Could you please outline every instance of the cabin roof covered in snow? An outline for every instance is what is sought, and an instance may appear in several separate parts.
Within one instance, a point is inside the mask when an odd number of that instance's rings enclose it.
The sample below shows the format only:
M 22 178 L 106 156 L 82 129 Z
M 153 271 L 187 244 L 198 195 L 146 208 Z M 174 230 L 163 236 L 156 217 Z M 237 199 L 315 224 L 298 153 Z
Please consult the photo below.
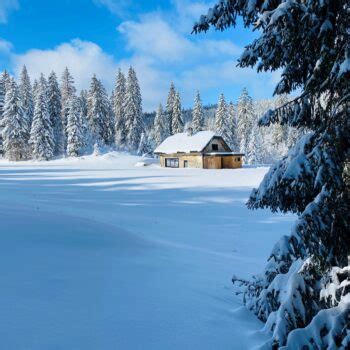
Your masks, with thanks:
M 154 153 L 163 153 L 168 154 L 175 153 L 179 153 L 201 152 L 209 143 L 213 137 L 221 137 L 217 135 L 211 131 L 201 131 L 194 134 L 190 135 L 186 132 L 176 134 L 167 138 L 155 149 Z

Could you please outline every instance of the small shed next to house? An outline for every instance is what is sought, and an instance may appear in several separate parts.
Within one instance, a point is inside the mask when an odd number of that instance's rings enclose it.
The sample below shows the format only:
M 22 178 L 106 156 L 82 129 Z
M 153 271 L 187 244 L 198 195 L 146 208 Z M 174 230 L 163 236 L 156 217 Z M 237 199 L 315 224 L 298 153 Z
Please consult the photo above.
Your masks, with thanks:
M 201 131 L 192 135 L 192 132 L 179 133 L 169 137 L 165 140 L 155 149 L 154 153 L 160 157 L 160 163 L 162 167 L 184 168 L 186 167 L 211 169 L 232 168 L 238 168 L 242 167 L 242 160 L 243 154 L 232 152 L 230 148 L 223 138 L 210 131 Z

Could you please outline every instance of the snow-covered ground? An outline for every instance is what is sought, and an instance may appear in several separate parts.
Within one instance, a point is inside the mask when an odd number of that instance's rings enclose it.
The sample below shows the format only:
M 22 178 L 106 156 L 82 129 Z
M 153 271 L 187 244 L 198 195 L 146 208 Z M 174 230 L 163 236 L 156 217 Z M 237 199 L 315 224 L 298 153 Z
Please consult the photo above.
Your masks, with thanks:
M 260 331 L 262 324 L 242 306 L 240 297 L 234 295 L 231 280 L 233 274 L 244 277 L 261 271 L 274 242 L 289 230 L 295 217 L 275 214 L 265 211 L 248 211 L 244 205 L 253 186 L 257 186 L 265 173 L 267 168 L 249 168 L 233 170 L 162 169 L 155 165 L 134 167 L 139 158 L 115 153 L 110 153 L 102 156 L 41 162 L 10 163 L 0 159 L 0 284 L 0 348 L 8 350 L 35 349 L 73 349 L 77 350 L 114 349 L 221 349 L 250 349 L 263 341 L 265 335 Z

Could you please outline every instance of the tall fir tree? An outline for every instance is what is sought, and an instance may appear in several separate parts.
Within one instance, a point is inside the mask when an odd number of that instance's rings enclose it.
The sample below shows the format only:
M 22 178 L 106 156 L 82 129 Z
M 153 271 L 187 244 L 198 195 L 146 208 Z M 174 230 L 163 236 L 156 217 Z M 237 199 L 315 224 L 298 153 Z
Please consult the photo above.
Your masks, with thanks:
M 114 91 L 112 104 L 115 117 L 115 143 L 118 148 L 124 148 L 126 142 L 128 130 L 126 129 L 125 112 L 126 90 L 126 80 L 124 75 L 120 69 L 119 69 L 117 74 Z
M 232 102 L 230 102 L 228 108 L 228 126 L 229 132 L 228 139 L 227 141 L 231 149 L 235 152 L 239 152 L 240 147 L 239 142 L 238 135 L 237 114 L 237 112 L 235 106 Z
M 161 103 L 160 103 L 156 112 L 156 116 L 155 116 L 153 129 L 155 146 L 159 145 L 169 136 L 168 133 L 166 114 L 165 114 Z
M 29 132 L 29 122 L 24 111 L 19 95 L 19 91 L 16 82 L 11 78 L 7 85 L 5 99 L 3 109 L 3 122 L 4 128 L 2 133 L 3 141 L 3 149 L 6 158 L 13 161 L 19 161 L 28 158 L 29 152 L 28 146 Z
M 65 152 L 65 132 L 63 128 L 62 116 L 61 103 L 61 94 L 56 74 L 52 71 L 49 76 L 48 81 L 47 91 L 48 103 L 48 111 L 52 127 L 54 140 L 54 155 L 57 156 L 63 155 Z
M 181 101 L 179 92 L 176 92 L 173 104 L 172 123 L 172 132 L 173 134 L 182 133 L 184 130 L 184 123 L 182 118 L 182 114 Z
M 47 83 L 42 73 L 38 83 L 38 87 L 35 95 L 34 108 L 34 115 L 32 123 L 29 142 L 31 146 L 32 155 L 34 159 L 41 160 L 48 160 L 52 158 L 54 153 L 54 137 L 49 113 L 48 104 Z
M 253 100 L 249 95 L 248 91 L 245 87 L 242 91 L 240 96 L 238 100 L 237 109 L 237 128 L 238 136 L 240 144 L 240 150 L 242 153 L 246 153 L 248 148 L 249 140 L 253 124 L 252 123 L 254 119 L 254 111 Z
M 253 127 L 251 131 L 251 134 L 249 138 L 249 142 L 247 148 L 247 152 L 245 158 L 245 159 L 248 164 L 259 165 L 257 164 L 262 164 L 263 158 L 263 148 L 262 137 L 260 129 L 258 125 L 258 121 L 256 119 L 254 123 L 253 122 Z
M 228 122 L 228 112 L 227 107 L 224 96 L 221 92 L 219 99 L 217 108 L 215 116 L 215 130 L 216 134 L 222 137 L 227 142 L 229 142 L 230 136 L 230 132 Z
M 144 127 L 143 115 L 142 110 L 142 101 L 140 89 L 137 78 L 136 73 L 132 67 L 130 67 L 128 72 L 128 76 L 126 89 L 125 102 L 125 125 L 128 132 L 127 137 L 127 147 L 131 150 L 137 150 Z
M 76 157 L 80 155 L 83 147 L 84 147 L 83 137 L 83 130 L 81 122 L 80 110 L 81 106 L 79 98 L 73 96 L 70 101 L 69 106 L 69 111 L 67 121 L 67 126 L 66 130 L 67 136 L 67 152 L 66 150 L 67 155 L 72 157 Z
M 0 77 L 0 125 L 3 115 L 3 108 L 5 99 L 6 91 L 6 79 L 5 72 L 3 72 Z
M 151 155 L 153 151 L 152 142 L 151 144 L 150 136 L 145 133 L 147 132 L 142 132 L 137 152 L 138 155 L 141 156 Z
M 198 131 L 202 131 L 204 127 L 204 122 L 203 115 L 202 104 L 200 96 L 199 91 L 197 91 L 194 102 L 194 105 L 192 113 L 192 121 L 191 125 L 193 133 L 197 133 Z
M 302 137 L 288 153 L 270 169 L 258 189 L 252 191 L 247 207 L 254 209 L 270 207 L 273 211 L 294 212 L 298 214 L 297 222 L 289 236 L 284 236 L 273 249 L 267 267 L 260 276 L 251 281 L 241 281 L 246 287 L 244 293 L 246 305 L 262 320 L 267 322 L 266 329 L 271 331 L 272 337 L 264 347 L 269 348 L 328 349 L 349 348 L 350 288 L 349 271 L 350 261 L 350 239 L 348 231 L 350 215 L 349 200 L 350 181 L 349 170 L 349 132 L 348 123 L 350 111 L 350 57 L 348 23 L 348 5 L 343 1 L 264 1 L 256 2 L 235 0 L 219 1 L 194 27 L 195 32 L 208 30 L 211 25 L 222 30 L 235 25 L 237 16 L 242 16 L 245 27 L 253 26 L 260 36 L 247 46 L 238 64 L 242 67 L 257 66 L 258 71 L 283 69 L 280 82 L 276 85 L 275 94 L 280 95 L 299 89 L 300 95 L 280 107 L 270 110 L 260 119 L 260 125 L 267 126 L 278 124 L 309 129 L 309 133 Z
M 25 114 L 25 116 L 28 120 L 28 134 L 29 132 L 33 117 L 34 109 L 33 93 L 29 75 L 28 74 L 26 66 L 24 65 L 21 72 L 20 76 L 19 91 L 19 95 L 23 111 Z
M 67 118 L 69 111 L 70 106 L 70 102 L 72 98 L 75 94 L 76 93 L 76 89 L 74 85 L 74 80 L 72 76 L 67 67 L 66 67 L 62 74 L 60 87 L 61 95 L 61 112 L 63 127 L 65 131 L 66 129 L 67 122 Z M 65 137 L 67 136 L 65 132 Z
M 110 102 L 107 93 L 100 80 L 97 79 L 96 75 L 94 75 L 91 80 L 90 88 L 88 94 L 88 120 L 93 140 L 93 142 L 97 142 L 101 146 L 106 145 L 110 145 L 113 140 L 113 132 L 114 126 L 112 122 L 111 109 Z
M 82 153 L 83 153 L 87 152 L 92 144 L 92 139 L 90 133 L 88 118 L 88 92 L 85 90 L 81 90 L 81 92 L 78 100 L 79 104 L 79 111 L 80 111 L 79 115 L 82 133 L 83 137 L 82 138 L 82 150 L 81 148 Z
M 174 104 L 176 93 L 175 87 L 172 81 L 171 83 L 167 99 L 166 107 L 166 111 L 165 111 L 167 119 L 168 130 L 168 134 L 171 135 L 175 134 L 174 133 L 172 129 L 172 125 L 173 115 Z

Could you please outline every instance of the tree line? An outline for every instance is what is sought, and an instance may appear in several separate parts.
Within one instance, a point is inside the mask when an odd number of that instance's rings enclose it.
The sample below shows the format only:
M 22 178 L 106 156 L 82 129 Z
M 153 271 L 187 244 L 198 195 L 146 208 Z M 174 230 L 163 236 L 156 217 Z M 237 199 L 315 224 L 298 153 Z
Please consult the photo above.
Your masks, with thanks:
M 225 139 L 233 151 L 245 153 L 245 162 L 249 164 L 270 163 L 284 154 L 300 135 L 300 131 L 294 128 L 277 126 L 268 130 L 258 127 L 258 119 L 268 107 L 281 105 L 289 99 L 286 95 L 274 100 L 254 101 L 245 88 L 236 102 L 226 102 L 224 95 L 220 95 L 217 105 L 210 108 L 203 106 L 199 91 L 195 96 L 193 108 L 186 110 L 182 108 L 180 94 L 171 82 L 165 107 L 160 103 L 155 113 L 147 114 L 143 113 L 141 92 L 135 70 L 130 66 L 126 77 L 120 69 L 116 75 L 114 88 L 109 96 L 101 81 L 94 75 L 91 79 L 89 90 L 83 90 L 78 94 L 74 84 L 74 80 L 67 67 L 59 81 L 54 71 L 47 78 L 42 74 L 32 84 L 25 65 L 21 72 L 18 82 L 5 71 L 0 78 L 0 123 L 3 129 L 2 134 L 3 152 L 6 158 L 15 161 L 29 159 L 48 160 L 54 157 L 77 156 L 93 152 L 98 153 L 103 147 L 111 147 L 136 153 L 140 155 L 152 155 L 154 149 L 169 136 L 191 129 L 193 133 L 203 130 L 211 130 Z

